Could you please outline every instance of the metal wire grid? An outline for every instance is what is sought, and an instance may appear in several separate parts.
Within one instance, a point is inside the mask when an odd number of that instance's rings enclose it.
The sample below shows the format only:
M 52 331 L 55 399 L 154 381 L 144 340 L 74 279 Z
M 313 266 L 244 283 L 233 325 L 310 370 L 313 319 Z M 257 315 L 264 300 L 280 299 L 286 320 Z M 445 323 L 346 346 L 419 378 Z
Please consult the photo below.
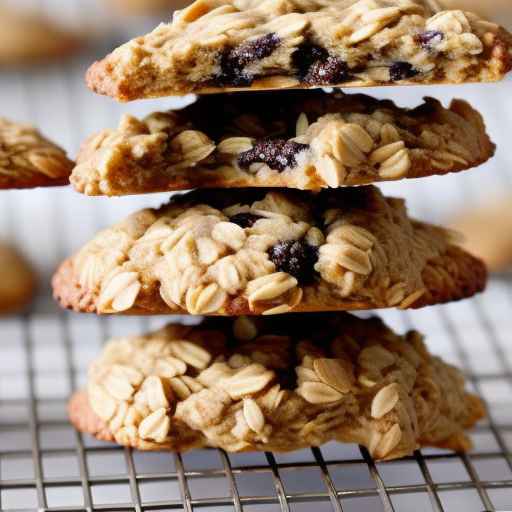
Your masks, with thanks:
M 101 339 L 110 329 L 109 320 L 80 320 L 67 313 L 48 318 L 35 315 L 9 321 L 4 327 L 4 335 L 18 334 L 6 348 L 18 347 L 24 357 L 25 377 L 28 388 L 26 398 L 0 399 L 0 510 L 83 511 L 110 510 L 194 510 L 201 508 L 220 510 L 311 510 L 312 504 L 319 510 L 349 511 L 354 510 L 459 510 L 463 502 L 468 510 L 504 510 L 512 504 L 512 417 L 510 393 L 512 384 L 511 368 L 484 299 L 477 299 L 461 309 L 458 305 L 430 310 L 427 314 L 420 313 L 420 323 L 437 323 L 437 336 L 450 343 L 475 387 L 488 402 L 490 420 L 479 427 L 475 436 L 476 450 L 468 455 L 432 450 L 418 451 L 411 457 L 396 462 L 374 463 L 365 449 L 333 444 L 290 455 L 230 455 L 218 450 L 199 451 L 189 455 L 171 454 L 148 455 L 97 442 L 72 431 L 65 418 L 65 401 L 68 391 L 65 387 L 58 393 L 47 393 L 55 381 L 66 382 L 73 389 L 79 387 L 83 377 L 83 368 L 77 366 L 80 342 L 75 331 L 90 332 L 93 327 Z M 491 360 L 501 368 L 481 373 L 474 371 L 475 361 L 466 348 L 468 333 L 478 336 L 477 330 L 484 334 Z M 57 375 L 40 367 L 38 351 L 39 342 L 47 349 L 53 346 L 51 357 L 60 358 L 61 371 Z M 489 293 L 497 297 L 505 294 L 512 305 L 512 289 L 509 283 L 495 282 Z M 474 322 L 469 332 L 460 328 L 461 314 L 472 314 Z M 496 386 L 505 388 L 505 402 L 495 401 Z M 391 321 L 408 325 L 409 315 L 397 315 Z M 155 499 L 166 488 L 170 489 L 166 497 Z M 263 477 L 267 482 L 254 485 L 254 481 Z M 438 471 L 448 464 L 449 474 Z M 52 385 L 42 383 L 45 378 L 51 378 Z M 29 465 L 33 474 L 26 477 L 26 470 Z M 51 333 L 60 339 L 48 341 Z M 47 338 L 39 338 L 38 332 L 43 332 Z M 15 371 L 6 376 L 7 380 L 15 375 Z
M 512 282 L 506 278 L 493 281 L 487 294 L 473 300 L 410 314 L 389 312 L 383 316 L 398 330 L 415 326 L 427 333 L 430 348 L 463 369 L 475 390 L 486 400 L 490 418 L 475 430 L 475 450 L 466 456 L 429 448 L 399 461 L 375 463 L 364 448 L 334 444 L 290 454 L 256 454 L 230 455 L 218 450 L 205 450 L 184 454 L 144 454 L 102 443 L 76 433 L 67 423 L 65 407 L 68 395 L 83 384 L 86 365 L 110 334 L 133 334 L 162 323 L 163 319 L 99 319 L 58 312 L 50 307 L 48 294 L 40 298 L 33 311 L 23 317 L 1 321 L 0 354 L 0 510 L 13 511 L 185 510 L 284 511 L 405 511 L 512 510 L 512 353 L 508 344 L 511 330 Z M 67 191 L 6 193 L 0 206 L 0 228 L 28 249 L 46 273 L 76 245 L 76 240 L 122 216 L 121 209 L 135 210 L 135 203 L 121 204 L 81 198 Z M 0 85 L 24 117 L 40 123 L 55 111 L 55 138 L 61 140 L 63 131 L 68 135 L 67 145 L 74 148 L 89 131 L 89 104 L 80 87 L 83 62 L 56 69 L 51 79 L 18 74 L 0 78 Z M 113 119 L 119 110 L 107 103 L 95 115 Z M 34 237 L 33 222 L 42 215 L 50 220 L 38 236 Z M 427 203 L 418 188 L 411 187 L 420 208 L 428 215 Z M 34 196 L 39 202 L 36 214 L 27 213 Z M 464 186 L 465 197 L 471 197 L 471 187 Z M 45 102 L 53 94 L 51 106 Z

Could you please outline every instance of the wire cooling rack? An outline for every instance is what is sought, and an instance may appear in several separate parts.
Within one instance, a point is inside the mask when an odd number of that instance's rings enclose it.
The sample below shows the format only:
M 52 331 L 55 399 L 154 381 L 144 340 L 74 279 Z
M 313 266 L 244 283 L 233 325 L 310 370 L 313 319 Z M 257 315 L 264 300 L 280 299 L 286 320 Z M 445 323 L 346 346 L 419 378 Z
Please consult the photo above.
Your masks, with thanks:
M 512 288 L 510 282 L 495 280 L 487 294 L 474 300 L 409 314 L 387 313 L 386 318 L 396 329 L 408 328 L 413 317 L 415 327 L 429 332 L 430 347 L 464 369 L 472 386 L 486 401 L 490 419 L 480 424 L 473 434 L 475 449 L 467 455 L 432 449 L 423 450 L 399 461 L 374 463 L 364 448 L 333 443 L 319 448 L 286 454 L 230 454 L 217 450 L 201 450 L 182 455 L 165 453 L 145 454 L 99 442 L 75 432 L 66 420 L 66 400 L 70 392 L 83 384 L 86 362 L 97 353 L 103 339 L 111 333 L 133 333 L 150 327 L 147 321 L 138 319 L 98 319 L 68 314 L 30 314 L 25 317 L 3 321 L 0 363 L 0 510 L 38 510 L 43 511 L 156 510 L 279 511 L 472 511 L 512 509 L 512 355 L 507 346 L 511 324 Z
M 430 350 L 465 370 L 470 386 L 485 399 L 490 415 L 473 433 L 474 450 L 466 456 L 436 449 L 422 450 L 400 461 L 374 463 L 363 448 L 332 443 L 319 448 L 286 454 L 229 454 L 216 450 L 199 450 L 186 454 L 140 453 L 99 442 L 73 431 L 66 418 L 66 401 L 72 391 L 83 386 L 87 366 L 108 336 L 138 333 L 162 325 L 167 319 L 101 318 L 59 312 L 50 299 L 48 280 L 57 263 L 91 237 L 93 233 L 140 207 L 159 204 L 166 195 L 116 199 L 86 198 L 66 189 L 2 193 L 0 204 L 0 234 L 15 241 L 35 263 L 41 275 L 41 291 L 31 311 L 24 316 L 0 320 L 0 511 L 118 511 L 167 510 L 335 512 L 400 512 L 512 510 L 512 282 L 510 277 L 493 278 L 487 293 L 469 301 L 408 313 L 384 312 L 385 320 L 400 331 L 413 327 L 425 332 Z M 83 72 L 93 55 L 31 71 L 0 71 L 0 115 L 39 124 L 47 135 L 63 144 L 74 155 L 81 140 L 97 129 L 115 125 L 121 112 L 141 114 L 175 105 L 176 101 L 145 102 L 120 106 L 107 99 L 94 96 L 83 87 Z M 445 101 L 462 94 L 483 112 L 493 138 L 502 149 L 495 160 L 477 172 L 385 186 L 386 191 L 406 195 L 415 214 L 438 221 L 462 204 L 471 204 L 494 187 L 500 189 L 511 185 L 508 121 L 512 116 L 508 82 L 499 85 L 380 90 L 376 94 L 397 99 L 402 105 L 417 104 L 423 93 L 432 94 Z M 99 20 L 93 0 L 71 1 L 46 0 L 38 5 L 79 24 Z M 110 30 L 124 38 L 128 29 L 123 22 Z M 104 47 L 91 50 L 98 56 L 114 43 L 105 40 Z M 102 25 L 114 23 L 102 15 Z

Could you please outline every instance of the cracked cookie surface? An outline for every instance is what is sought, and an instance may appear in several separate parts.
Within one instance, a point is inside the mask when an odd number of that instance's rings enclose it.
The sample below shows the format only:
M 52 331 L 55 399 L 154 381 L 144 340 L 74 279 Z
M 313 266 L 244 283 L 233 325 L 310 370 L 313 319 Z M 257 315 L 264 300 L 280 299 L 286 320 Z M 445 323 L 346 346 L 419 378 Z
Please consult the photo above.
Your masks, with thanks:
M 317 311 L 424 306 L 472 296 L 485 287 L 486 273 L 484 265 L 452 242 L 453 234 L 439 227 L 412 220 L 408 217 L 403 200 L 385 197 L 373 186 L 325 190 L 314 196 L 309 192 L 280 189 L 206 189 L 172 197 L 169 203 L 156 210 L 146 209 L 103 231 L 74 256 L 63 263 L 53 279 L 54 295 L 63 307 L 86 312 L 140 314 L 179 313 L 225 315 L 286 313 L 293 311 Z
M 217 447 L 232 452 L 262 450 L 285 451 L 320 445 L 331 440 L 363 444 L 376 459 L 393 459 L 411 454 L 420 446 L 436 446 L 461 451 L 469 450 L 471 443 L 464 430 L 472 427 L 485 413 L 479 398 L 466 392 L 461 372 L 428 353 L 420 334 L 414 331 L 398 336 L 376 318 L 363 320 L 347 314 L 312 314 L 267 318 L 209 319 L 194 327 L 172 324 L 152 334 L 111 340 L 90 367 L 87 390 L 72 397 L 69 407 L 71 421 L 80 431 L 123 445 L 144 450 L 188 450 L 192 448 Z
M 77 190 L 90 195 L 120 195 L 206 187 L 282 187 L 314 190 L 323 188 L 365 184 L 378 181 L 414 178 L 463 170 L 480 165 L 494 154 L 494 146 L 486 133 L 482 117 L 469 104 L 455 99 L 447 109 L 430 97 L 415 109 L 400 108 L 389 101 L 380 101 L 365 95 L 347 95 L 340 92 L 330 93 L 317 90 L 243 94 L 233 94 L 221 99 L 216 96 L 200 97 L 198 101 L 181 110 L 153 113 L 141 121 L 132 116 L 124 116 L 116 130 L 108 129 L 90 137 L 82 147 L 70 180 Z
M 57 186 L 69 183 L 69 176 L 74 164 L 67 157 L 65 152 L 59 147 L 47 139 L 33 126 L 13 122 L 0 117 L 0 189 L 21 188 L 29 188 L 41 186 Z
M 198 0 L 176 14 L 170 24 L 162 24 L 149 34 L 134 39 L 116 49 L 104 59 L 92 65 L 87 74 L 88 86 L 95 91 L 124 101 L 161 96 L 236 90 L 253 90 L 333 86 L 341 87 L 401 84 L 455 83 L 500 80 L 511 68 L 512 37 L 505 29 L 483 20 L 471 13 L 458 10 L 434 11 L 431 2 L 416 0 Z

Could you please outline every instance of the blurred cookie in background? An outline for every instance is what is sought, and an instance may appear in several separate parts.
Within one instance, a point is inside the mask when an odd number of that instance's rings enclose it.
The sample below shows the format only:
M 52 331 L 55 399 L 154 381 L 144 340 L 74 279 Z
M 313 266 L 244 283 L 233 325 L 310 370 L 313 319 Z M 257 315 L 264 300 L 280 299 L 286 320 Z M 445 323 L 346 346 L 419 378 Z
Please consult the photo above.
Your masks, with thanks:
M 19 312 L 33 300 L 35 294 L 37 280 L 36 274 L 32 267 L 22 254 L 13 246 L 4 241 L 0 241 L 0 314 L 2 315 Z
M 464 235 L 463 247 L 474 255 L 483 259 L 492 272 L 501 272 L 512 269 L 512 194 L 495 198 L 478 207 L 474 207 L 458 216 L 453 223 L 453 227 Z
M 68 178 L 74 165 L 72 161 L 67 158 L 65 151 L 55 144 L 47 139 L 34 126 L 19 123 L 0 117 L 0 189 L 11 189 L 32 188 L 42 186 L 56 186 L 69 184 Z
M 82 38 L 36 13 L 31 11 L 14 9 L 0 2 L 0 66 L 18 66 L 43 62 L 74 54 L 82 45 Z
M 164 12 L 170 13 L 175 10 L 181 9 L 193 1 L 191 0 L 105 0 L 106 4 L 120 12 L 135 15 L 149 15 L 158 14 Z
M 508 195 L 493 198 L 480 206 L 471 208 L 454 219 L 453 227 L 465 236 L 464 246 L 468 251 L 484 260 L 491 271 L 498 272 L 512 270 L 512 192 Z M 472 11 L 484 17 L 509 29 L 512 28 L 512 0 L 438 0 L 442 7 L 446 8 Z
M 440 5 L 445 8 L 452 9 L 459 9 L 474 12 L 486 19 L 493 22 L 498 23 L 508 29 L 512 28 L 512 0 L 439 0 Z

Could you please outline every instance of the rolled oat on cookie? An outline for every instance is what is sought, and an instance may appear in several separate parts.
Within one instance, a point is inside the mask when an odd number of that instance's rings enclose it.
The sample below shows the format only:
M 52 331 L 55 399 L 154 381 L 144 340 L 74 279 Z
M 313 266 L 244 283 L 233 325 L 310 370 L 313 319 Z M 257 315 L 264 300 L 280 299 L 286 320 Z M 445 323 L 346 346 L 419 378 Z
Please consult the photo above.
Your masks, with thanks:
M 132 215 L 122 222 L 102 231 L 77 253 L 62 264 L 53 279 L 54 296 L 63 307 L 84 312 L 127 314 L 156 314 L 233 315 L 368 309 L 394 307 L 413 308 L 466 298 L 484 289 L 487 273 L 482 262 L 464 251 L 457 245 L 453 232 L 408 218 L 404 200 L 385 197 L 376 187 L 369 186 L 325 190 L 317 194 L 283 189 L 208 189 L 173 196 L 169 203 L 158 209 L 146 209 Z
M 347 87 L 359 86 L 483 82 L 500 81 L 511 68 L 512 35 L 503 28 L 460 9 L 438 11 L 432 2 L 413 0 L 197 0 L 186 8 L 175 13 L 170 23 L 162 23 L 150 33 L 131 40 L 91 66 L 87 74 L 87 83 L 93 91 L 124 101 L 163 96 L 248 90 L 268 90 L 332 86 Z
M 364 445 L 375 459 L 393 459 L 411 454 L 421 446 L 435 446 L 460 451 L 469 450 L 471 443 L 466 433 L 486 413 L 479 398 L 465 391 L 465 381 L 460 371 L 428 353 L 420 333 L 413 331 L 401 336 L 394 333 L 376 318 L 363 320 L 343 313 L 261 318 L 210 318 L 193 327 L 173 324 L 147 335 L 112 339 L 90 367 L 87 389 L 74 395 L 69 404 L 70 420 L 79 430 L 105 440 L 142 450 L 162 450 L 185 451 L 193 448 L 216 447 L 230 452 L 259 451 L 288 451 L 319 445 L 333 440 Z

